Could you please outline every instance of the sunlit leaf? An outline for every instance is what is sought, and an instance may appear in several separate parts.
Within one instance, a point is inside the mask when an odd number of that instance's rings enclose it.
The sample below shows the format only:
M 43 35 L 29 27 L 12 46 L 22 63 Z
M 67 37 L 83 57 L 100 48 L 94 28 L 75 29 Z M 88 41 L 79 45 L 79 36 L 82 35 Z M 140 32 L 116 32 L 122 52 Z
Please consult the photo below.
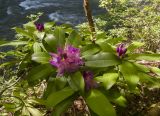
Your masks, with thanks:
M 120 70 L 122 73 L 128 85 L 130 90 L 134 90 L 136 87 L 139 81 L 138 71 L 136 69 L 132 63 L 125 61 L 127 62 L 124 62 L 119 66 Z
M 112 105 L 109 101 L 100 91 L 96 90 L 91 90 L 91 91 L 90 95 L 86 98 L 86 101 L 90 109 L 96 113 L 97 115 L 102 116 L 116 116 L 116 113 Z
M 57 105 L 57 104 L 61 102 L 73 94 L 75 92 L 69 87 L 67 87 L 59 91 L 53 93 L 49 95 L 46 101 L 46 105 L 49 107 L 53 107 Z
M 43 64 L 36 67 L 33 67 L 29 72 L 27 76 L 27 80 L 30 82 L 37 81 L 35 80 L 43 79 L 49 76 L 54 70 L 54 68 L 49 64 Z
M 69 80 L 69 83 L 71 87 L 73 87 L 74 90 L 75 88 L 75 91 L 80 90 L 83 92 L 84 90 L 84 80 L 82 74 L 79 72 L 75 72 L 77 73 L 72 74 L 70 79 L 72 80 Z
M 104 75 L 96 78 L 94 79 L 100 82 L 102 82 L 103 86 L 108 90 L 109 89 L 116 83 L 118 76 L 118 74 L 116 73 L 105 73 Z
M 36 52 L 38 53 L 34 53 L 32 56 L 32 60 L 39 63 L 49 63 L 50 58 L 51 58 L 49 54 L 44 52 Z
M 127 49 L 127 52 L 134 52 L 132 51 L 138 48 L 143 46 L 145 44 L 141 42 L 133 41 L 135 42 L 131 42 L 133 43 L 129 45 Z
M 2 46 L 14 46 L 25 45 L 29 43 L 26 41 L 12 41 L 10 42 L 4 42 L 0 44 L 0 48 Z
M 117 56 L 113 55 L 115 54 L 102 52 L 95 55 L 91 55 L 84 58 L 86 59 L 85 65 L 89 67 L 105 67 L 117 65 L 121 63 Z
M 128 58 L 129 59 L 140 60 L 144 60 L 153 61 L 160 60 L 160 54 L 130 54 Z
M 57 46 L 55 47 L 60 47 L 64 46 L 65 42 L 65 33 L 63 29 L 59 27 L 57 27 L 54 31 L 54 35 L 56 39 Z

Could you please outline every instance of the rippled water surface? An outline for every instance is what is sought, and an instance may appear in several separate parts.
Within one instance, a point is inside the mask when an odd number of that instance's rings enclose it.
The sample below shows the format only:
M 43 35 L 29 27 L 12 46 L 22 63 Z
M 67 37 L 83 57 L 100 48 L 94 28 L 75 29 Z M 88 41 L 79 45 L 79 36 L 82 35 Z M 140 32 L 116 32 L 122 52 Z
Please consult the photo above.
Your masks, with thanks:
M 0 0 L 0 37 L 3 38 L 12 39 L 13 33 L 10 28 L 20 25 L 26 22 L 27 21 L 25 17 L 30 14 L 33 13 L 40 12 L 44 12 L 44 15 L 41 17 L 43 21 L 50 21 L 52 20 L 61 23 L 69 23 L 75 25 L 83 22 L 86 20 L 85 17 L 82 4 L 83 0 Z M 99 14 L 103 10 L 98 8 L 98 0 L 90 0 L 93 11 L 93 15 Z

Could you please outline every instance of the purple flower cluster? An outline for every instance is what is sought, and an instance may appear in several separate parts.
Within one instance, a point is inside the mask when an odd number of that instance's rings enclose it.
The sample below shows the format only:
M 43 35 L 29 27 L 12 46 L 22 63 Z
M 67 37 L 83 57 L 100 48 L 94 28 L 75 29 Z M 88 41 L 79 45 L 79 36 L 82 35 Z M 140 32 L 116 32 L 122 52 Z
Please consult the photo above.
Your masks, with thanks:
M 120 46 L 119 44 L 116 50 L 118 54 L 119 57 L 123 57 L 126 53 L 127 49 L 126 49 L 124 44 L 120 44 Z
M 98 87 L 98 83 L 94 80 L 93 81 L 93 77 L 94 77 L 92 72 L 88 71 L 84 71 L 83 73 L 83 77 L 85 82 L 85 87 L 87 91 L 93 88 L 94 88 Z
M 44 24 L 36 23 L 35 22 L 36 29 L 41 32 L 44 30 Z
M 56 67 L 57 68 L 57 72 L 58 72 L 57 76 L 61 76 L 65 73 L 71 73 L 77 71 L 80 67 L 80 66 L 84 65 L 84 63 L 82 59 L 80 57 L 80 51 L 79 49 L 74 47 L 70 45 L 66 45 L 64 49 L 60 48 L 58 48 L 57 53 L 58 54 L 52 53 L 50 53 L 51 57 L 52 57 L 50 61 L 50 64 Z

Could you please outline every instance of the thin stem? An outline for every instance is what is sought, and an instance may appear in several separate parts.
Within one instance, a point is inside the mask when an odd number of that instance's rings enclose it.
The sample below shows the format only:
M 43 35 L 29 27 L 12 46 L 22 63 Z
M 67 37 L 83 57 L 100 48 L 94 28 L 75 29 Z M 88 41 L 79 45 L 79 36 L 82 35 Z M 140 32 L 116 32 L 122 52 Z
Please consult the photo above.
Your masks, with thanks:
M 96 38 L 95 37 L 95 31 L 96 33 L 95 29 L 94 20 L 93 22 L 92 13 L 90 7 L 89 0 L 84 0 L 83 5 L 85 13 L 86 16 L 88 21 L 90 30 L 92 35 L 92 37 L 91 41 L 94 42 L 95 42 Z

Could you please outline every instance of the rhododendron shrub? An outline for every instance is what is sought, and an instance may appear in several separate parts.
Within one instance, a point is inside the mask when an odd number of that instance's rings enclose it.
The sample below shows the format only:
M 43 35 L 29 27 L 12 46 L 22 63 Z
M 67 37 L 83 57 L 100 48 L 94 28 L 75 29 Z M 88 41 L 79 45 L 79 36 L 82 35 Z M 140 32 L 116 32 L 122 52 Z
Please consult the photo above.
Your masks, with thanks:
M 87 105 L 91 114 L 94 113 L 100 116 L 115 116 L 116 114 L 115 108 L 118 106 L 125 107 L 127 106 L 127 100 L 125 99 L 130 93 L 135 94 L 141 94 L 141 85 L 144 84 L 148 87 L 159 87 L 158 68 L 148 67 L 137 63 L 142 60 L 151 61 L 160 60 L 160 54 L 144 53 L 139 54 L 134 52 L 141 45 L 138 41 L 131 44 L 124 43 L 122 39 L 116 38 L 113 40 L 106 38 L 105 32 L 96 34 L 96 38 L 95 42 L 90 41 L 89 35 L 86 31 L 86 35 L 80 35 L 78 31 L 67 25 L 56 26 L 54 22 L 42 23 L 36 23 L 35 20 L 23 25 L 23 28 L 14 28 L 17 33 L 17 40 L 9 42 L 4 41 L 0 46 L 15 46 L 14 52 L 5 52 L 11 57 L 12 61 L 7 61 L 1 64 L 1 68 L 8 67 L 15 68 L 12 70 L 16 71 L 15 75 L 20 78 L 14 86 L 12 90 L 12 96 L 5 93 L 6 89 L 1 92 L 2 104 L 5 102 L 6 95 L 11 100 L 14 107 L 12 111 L 13 114 L 24 115 L 31 115 L 36 116 L 47 115 L 47 111 L 57 116 L 59 116 L 67 110 L 72 104 L 75 99 L 82 97 Z M 11 108 L 5 104 L 4 105 L 8 112 Z M 18 108 L 15 107 L 18 103 Z M 35 104 L 38 104 L 35 109 Z M 40 110 L 41 106 L 43 110 Z M 36 94 L 40 92 L 40 94 Z

